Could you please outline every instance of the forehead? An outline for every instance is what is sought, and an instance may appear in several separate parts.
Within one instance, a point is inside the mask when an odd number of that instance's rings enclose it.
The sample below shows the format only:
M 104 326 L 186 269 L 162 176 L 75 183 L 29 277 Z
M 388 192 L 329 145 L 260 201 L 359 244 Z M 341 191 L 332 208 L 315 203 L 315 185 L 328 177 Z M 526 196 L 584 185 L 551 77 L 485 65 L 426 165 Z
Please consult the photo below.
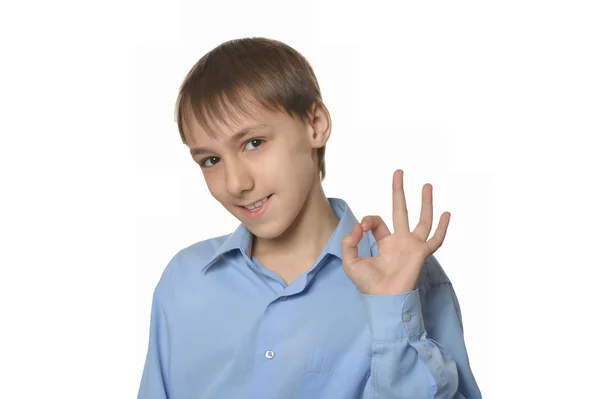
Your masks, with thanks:
M 243 105 L 243 111 L 234 107 L 218 108 L 218 115 L 210 115 L 205 110 L 201 114 L 193 110 L 191 106 L 187 106 L 185 112 L 185 127 L 186 139 L 190 144 L 199 141 L 204 141 L 214 139 L 226 139 L 234 134 L 244 127 L 261 123 L 268 118 L 266 109 L 248 103 Z
M 185 126 L 185 136 L 189 147 L 194 147 L 221 142 L 226 143 L 245 132 L 279 126 L 286 123 L 288 119 L 294 119 L 281 110 L 271 110 L 259 104 L 251 102 L 243 103 L 243 110 L 233 107 L 229 107 L 225 109 L 221 108 L 222 113 L 216 118 L 204 118 L 201 123 L 196 114 L 192 110 L 190 106 L 186 107 Z

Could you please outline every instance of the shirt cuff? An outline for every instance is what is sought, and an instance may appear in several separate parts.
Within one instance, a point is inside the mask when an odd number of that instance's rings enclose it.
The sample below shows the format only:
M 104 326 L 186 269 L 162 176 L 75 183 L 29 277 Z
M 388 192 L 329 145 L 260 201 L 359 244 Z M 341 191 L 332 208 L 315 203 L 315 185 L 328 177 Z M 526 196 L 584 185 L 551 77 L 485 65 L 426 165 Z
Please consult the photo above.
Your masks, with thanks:
M 361 294 L 362 301 L 365 305 L 368 316 L 372 336 L 375 341 L 395 341 L 403 339 L 407 339 L 411 341 L 418 339 L 425 331 L 418 288 L 410 292 L 396 295 L 379 295 Z

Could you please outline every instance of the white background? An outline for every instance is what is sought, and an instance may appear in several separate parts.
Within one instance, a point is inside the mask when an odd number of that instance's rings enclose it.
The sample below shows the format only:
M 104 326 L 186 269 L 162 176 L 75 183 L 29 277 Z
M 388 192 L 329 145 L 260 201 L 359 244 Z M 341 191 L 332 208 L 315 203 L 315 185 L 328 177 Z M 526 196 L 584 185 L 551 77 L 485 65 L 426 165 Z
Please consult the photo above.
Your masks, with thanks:
M 208 193 L 200 171 L 179 139 L 173 114 L 178 85 L 197 59 L 223 41 L 244 36 L 265 36 L 286 42 L 304 54 L 314 67 L 334 122 L 327 152 L 326 195 L 347 200 L 357 217 L 378 213 L 391 224 L 391 180 L 394 169 L 403 168 L 412 227 L 418 219 L 421 186 L 428 182 L 434 185 L 434 217 L 448 210 L 453 215 L 445 243 L 436 254 L 455 286 L 461 305 L 472 368 L 485 398 L 591 397 L 597 384 L 598 334 L 597 256 L 598 240 L 598 135 L 600 131 L 600 10 L 594 1 L 412 2 L 254 1 L 176 2 L 165 1 L 53 2 L 5 3 L 0 8 L 0 113 L 0 239 L 0 398 L 132 398 L 137 392 L 147 346 L 151 294 L 166 264 L 179 249 L 201 240 L 230 232 L 239 224 Z

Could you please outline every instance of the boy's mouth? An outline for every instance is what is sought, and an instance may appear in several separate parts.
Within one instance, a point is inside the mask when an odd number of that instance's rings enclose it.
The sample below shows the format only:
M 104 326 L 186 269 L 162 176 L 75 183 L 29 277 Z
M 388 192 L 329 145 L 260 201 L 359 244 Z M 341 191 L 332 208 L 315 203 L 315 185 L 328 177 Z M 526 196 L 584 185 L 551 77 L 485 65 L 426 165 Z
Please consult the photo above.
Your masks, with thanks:
M 241 207 L 251 211 L 255 211 L 259 209 L 272 195 L 272 194 L 262 199 L 249 204 L 240 206 Z
M 270 201 L 272 194 L 252 204 L 249 204 L 245 206 L 239 206 L 246 219 L 251 219 L 251 220 L 260 218 L 267 212 L 270 207 Z

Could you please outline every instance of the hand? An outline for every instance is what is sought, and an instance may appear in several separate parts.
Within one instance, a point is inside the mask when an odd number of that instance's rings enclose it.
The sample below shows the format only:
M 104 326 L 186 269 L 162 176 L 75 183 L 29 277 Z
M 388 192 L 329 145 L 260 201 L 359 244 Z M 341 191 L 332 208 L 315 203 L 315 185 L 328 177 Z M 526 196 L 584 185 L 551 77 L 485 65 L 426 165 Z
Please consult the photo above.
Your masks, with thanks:
M 432 184 L 424 184 L 422 192 L 422 207 L 419 222 L 413 231 L 409 231 L 408 215 L 403 186 L 403 170 L 396 170 L 393 176 L 393 223 L 394 231 L 392 235 L 380 216 L 367 216 L 362 219 L 361 224 L 356 223 L 351 233 L 344 237 L 342 241 L 342 263 L 345 271 L 361 293 L 377 295 L 394 295 L 408 292 L 416 289 L 419 277 L 425 260 L 441 246 L 444 240 L 450 220 L 450 212 L 445 212 L 441 215 L 439 224 L 433 236 L 428 240 L 432 225 L 433 214 L 432 195 Z M 357 246 L 364 233 L 370 230 L 377 241 L 379 252 L 376 257 L 359 258 Z

